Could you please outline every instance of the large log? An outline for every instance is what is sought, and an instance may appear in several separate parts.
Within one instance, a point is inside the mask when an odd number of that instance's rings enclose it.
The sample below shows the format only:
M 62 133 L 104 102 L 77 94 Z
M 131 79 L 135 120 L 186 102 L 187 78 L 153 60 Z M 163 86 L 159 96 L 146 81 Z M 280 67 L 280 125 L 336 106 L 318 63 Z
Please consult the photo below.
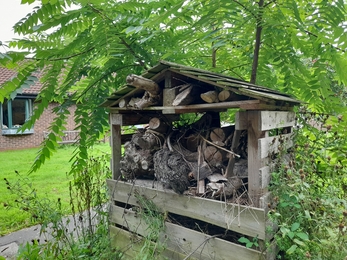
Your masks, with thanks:
M 142 89 L 146 91 L 143 96 L 142 99 L 135 103 L 135 107 L 141 109 L 154 105 L 159 104 L 161 101 L 161 94 L 162 90 L 161 89 L 157 83 L 151 80 L 137 75 L 132 74 L 127 76 L 126 81 L 129 85 L 135 86 L 137 88 Z
M 155 175 L 158 180 L 162 182 L 165 186 L 170 187 L 177 193 L 181 194 L 188 188 L 189 184 L 188 176 L 190 169 L 186 162 L 184 160 L 181 154 L 175 151 L 171 151 L 168 149 L 164 148 L 155 153 L 153 159 L 154 163 Z
M 158 84 L 155 82 L 151 80 L 137 75 L 131 74 L 127 76 L 126 80 L 127 84 L 134 86 L 137 88 L 143 89 L 150 93 L 152 95 L 159 95 L 161 92 L 161 90 Z

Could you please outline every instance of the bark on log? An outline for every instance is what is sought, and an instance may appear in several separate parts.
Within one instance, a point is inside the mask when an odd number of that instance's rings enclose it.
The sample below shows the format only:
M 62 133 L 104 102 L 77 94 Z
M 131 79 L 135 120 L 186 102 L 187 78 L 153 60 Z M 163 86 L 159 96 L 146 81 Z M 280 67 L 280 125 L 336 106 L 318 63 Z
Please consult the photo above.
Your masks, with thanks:
M 153 159 L 154 163 L 155 175 L 158 180 L 168 187 L 170 187 L 177 193 L 182 194 L 189 187 L 189 183 L 188 174 L 190 173 L 190 169 L 179 153 L 174 151 L 171 151 L 167 149 L 162 149 L 155 153 Z
M 218 96 L 218 92 L 216 91 L 210 91 L 203 93 L 200 95 L 201 99 L 208 103 L 215 103 L 219 102 Z
M 162 145 L 164 141 L 165 140 L 160 140 L 160 138 L 159 137 L 151 133 L 148 132 L 144 133 L 135 133 L 132 138 L 132 142 L 142 149 L 145 150 L 153 150 L 154 152 L 159 149 Z
M 241 96 L 236 94 L 233 92 L 229 90 L 225 90 L 221 91 L 218 95 L 218 99 L 222 102 L 231 101 L 235 101 L 240 100 L 240 98 Z
M 128 142 L 124 145 L 125 151 L 125 156 L 121 159 L 120 164 L 120 169 L 122 176 L 126 179 L 132 179 L 140 177 L 145 178 L 153 178 L 154 174 L 154 169 L 152 151 L 150 150 L 144 150 L 140 149 L 132 142 Z
M 143 89 L 150 93 L 152 95 L 159 95 L 161 92 L 161 90 L 158 84 L 155 82 L 151 80 L 137 75 L 131 74 L 127 76 L 126 80 L 127 84 L 134 86 L 137 88 Z

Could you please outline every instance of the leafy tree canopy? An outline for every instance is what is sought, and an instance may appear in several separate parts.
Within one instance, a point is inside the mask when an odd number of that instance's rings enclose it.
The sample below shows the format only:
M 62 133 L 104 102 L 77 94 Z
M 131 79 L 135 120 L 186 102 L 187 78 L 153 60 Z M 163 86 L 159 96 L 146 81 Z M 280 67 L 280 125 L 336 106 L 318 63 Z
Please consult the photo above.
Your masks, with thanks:
M 59 103 L 49 137 L 44 143 L 32 170 L 37 169 L 51 154 L 57 146 L 57 139 L 61 136 L 70 104 L 77 103 L 75 119 L 81 132 L 81 141 L 74 158 L 76 167 L 84 167 L 88 149 L 108 125 L 106 110 L 98 106 L 109 94 L 124 83 L 126 75 L 132 73 L 139 74 L 162 59 L 223 73 L 295 95 L 299 99 L 308 103 L 308 108 L 313 111 L 347 115 L 344 105 L 345 86 L 347 85 L 347 59 L 346 8 L 343 0 L 261 0 L 257 1 L 241 0 L 198 0 L 123 0 L 44 0 L 40 1 L 22 0 L 22 4 L 32 4 L 33 11 L 14 25 L 14 31 L 25 38 L 10 41 L 9 46 L 17 48 L 21 51 L 0 53 L 0 64 L 9 68 L 16 68 L 19 72 L 17 77 L 4 85 L 0 90 L 0 103 L 23 84 L 31 84 L 30 74 L 39 69 L 45 73 L 42 79 L 43 87 L 38 97 L 39 104 L 26 127 L 31 127 L 52 100 Z

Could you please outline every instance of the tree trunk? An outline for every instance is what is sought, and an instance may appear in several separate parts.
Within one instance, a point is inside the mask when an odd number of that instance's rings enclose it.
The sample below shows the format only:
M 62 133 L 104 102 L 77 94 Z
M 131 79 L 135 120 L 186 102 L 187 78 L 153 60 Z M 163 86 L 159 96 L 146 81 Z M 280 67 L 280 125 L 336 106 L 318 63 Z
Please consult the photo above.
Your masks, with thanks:
M 254 84 L 256 83 L 257 71 L 259 59 L 260 47 L 261 43 L 262 23 L 262 17 L 264 2 L 264 0 L 259 0 L 258 5 L 259 9 L 258 10 L 257 19 L 256 30 L 255 43 L 253 60 L 252 69 L 251 78 L 250 82 Z

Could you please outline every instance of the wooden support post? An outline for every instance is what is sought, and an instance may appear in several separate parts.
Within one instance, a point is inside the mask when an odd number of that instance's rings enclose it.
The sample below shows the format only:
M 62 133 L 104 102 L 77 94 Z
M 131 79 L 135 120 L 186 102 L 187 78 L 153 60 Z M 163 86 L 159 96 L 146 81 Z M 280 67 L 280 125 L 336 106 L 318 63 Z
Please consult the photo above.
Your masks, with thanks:
M 251 198 L 254 204 L 254 206 L 259 207 L 259 200 L 262 195 L 261 183 L 259 171 L 264 165 L 263 161 L 259 155 L 259 144 L 258 139 L 265 137 L 265 132 L 260 130 L 261 129 L 260 124 L 261 124 L 260 115 L 260 111 L 247 111 L 248 133 L 248 191 Z
M 121 176 L 120 168 L 121 152 L 121 133 L 122 119 L 122 115 L 113 113 L 110 114 L 111 134 L 111 138 L 112 156 L 112 160 L 111 164 L 113 175 L 113 179 L 116 180 Z

